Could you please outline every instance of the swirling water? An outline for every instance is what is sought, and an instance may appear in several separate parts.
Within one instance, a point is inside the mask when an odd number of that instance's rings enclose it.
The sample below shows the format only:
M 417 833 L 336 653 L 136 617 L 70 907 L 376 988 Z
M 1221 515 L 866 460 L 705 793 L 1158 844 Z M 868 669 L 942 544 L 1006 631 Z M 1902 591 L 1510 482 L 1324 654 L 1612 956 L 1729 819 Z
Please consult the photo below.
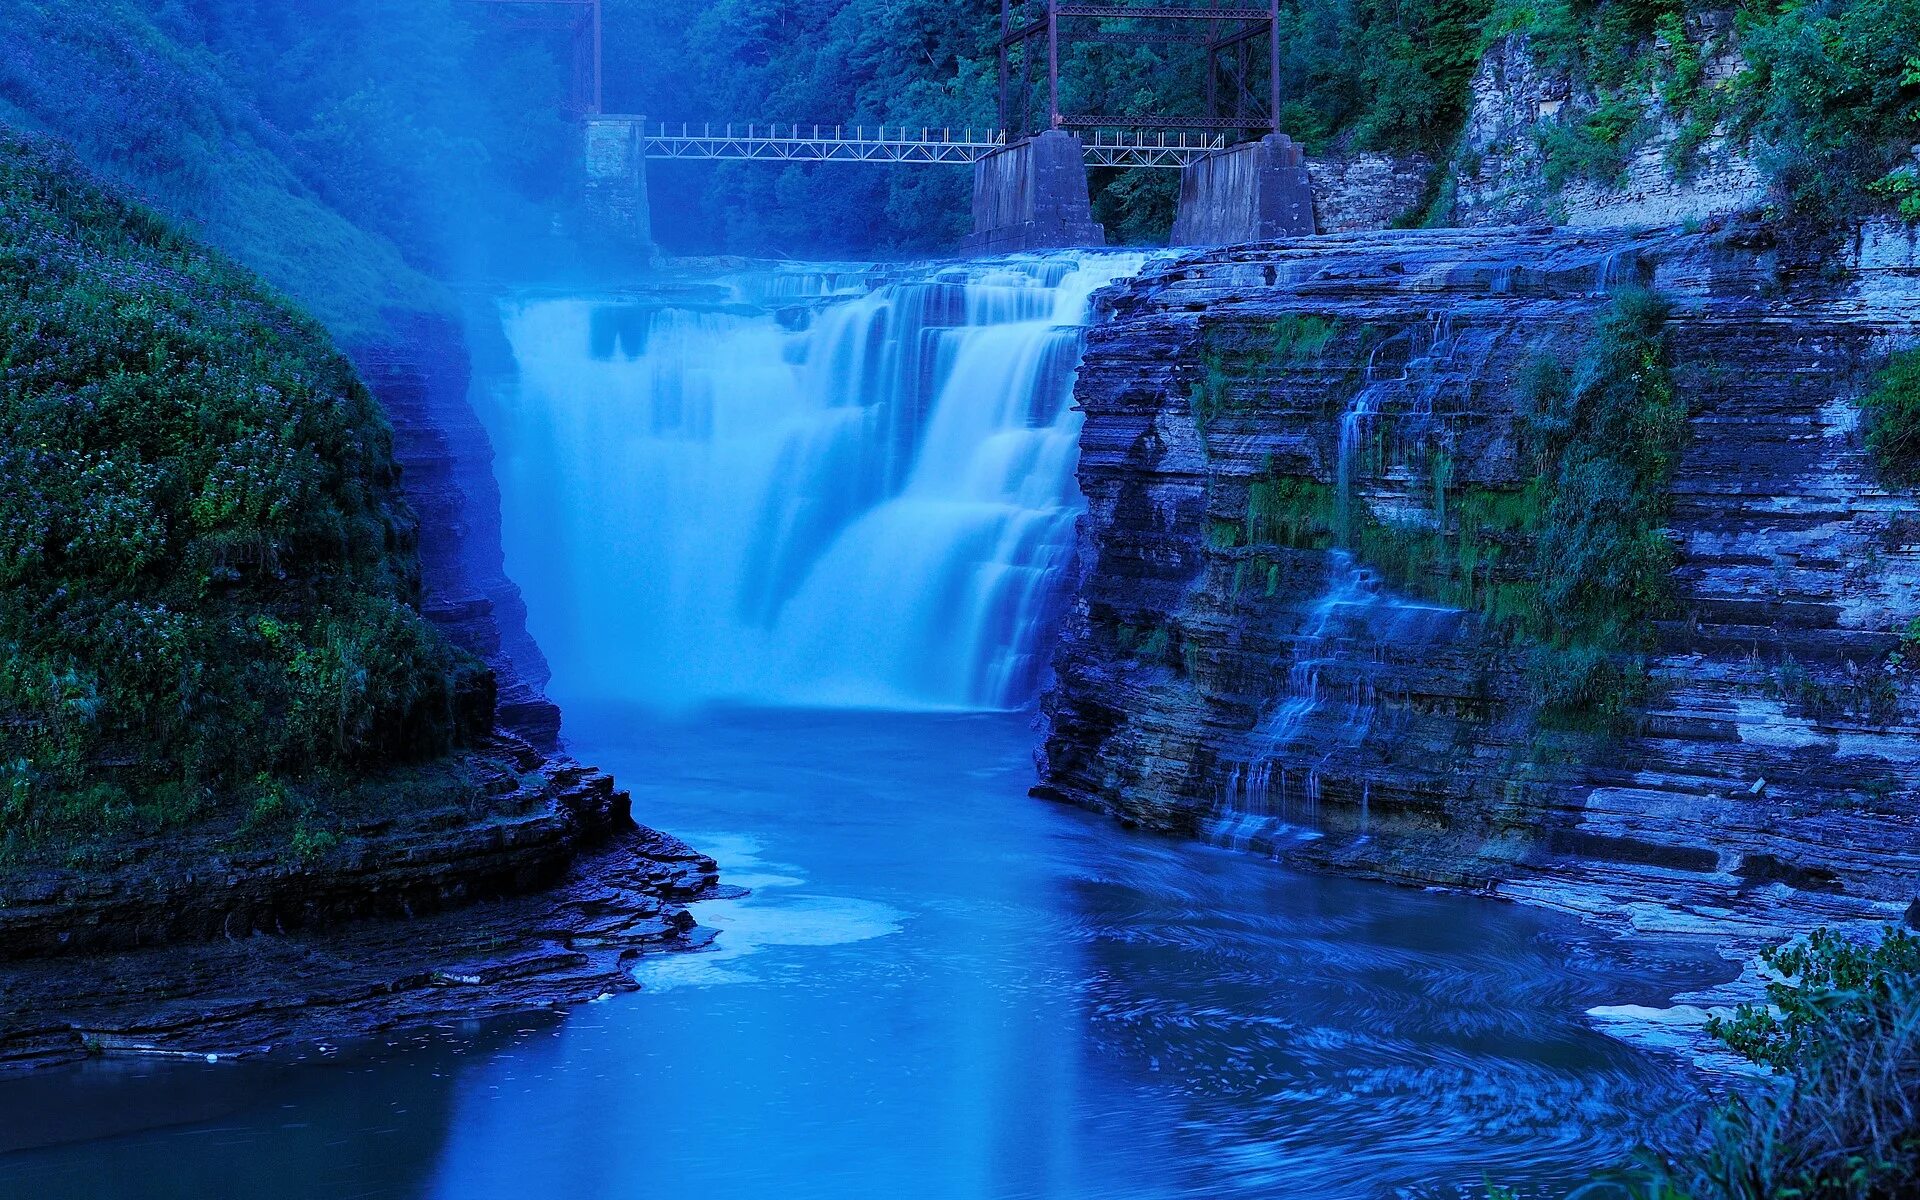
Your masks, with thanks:
M 1031 799 L 1029 698 L 1077 513 L 1067 386 L 1090 286 L 1127 263 L 977 267 L 872 289 L 862 273 L 757 276 L 706 308 L 547 298 L 508 308 L 521 379 L 491 416 L 500 453 L 509 567 L 525 588 L 577 755 L 617 773 L 643 821 L 687 835 L 752 895 L 697 906 L 718 937 L 713 951 L 641 962 L 642 992 L 560 1015 L 383 1038 L 304 1059 L 208 1064 L 98 1062 L 0 1085 L 0 1195 L 46 1197 L 741 1197 L 1057 1198 L 1478 1196 L 1487 1177 L 1539 1194 L 1619 1158 L 1695 1088 L 1684 1066 L 1602 1036 L 1583 1015 L 1598 1004 L 1652 1004 L 1723 974 L 1691 951 L 1610 941 L 1566 918 L 1470 898 L 1294 873 L 1246 855 L 1130 834 L 1102 818 Z
M 553 1018 L 443 1033 L 302 1064 L 95 1064 L 0 1087 L 0 1147 L 30 1146 L 0 1157 L 0 1194 L 27 1197 L 428 1197 L 447 1200 L 711 1195 L 750 1200 L 891 1196 L 953 1198 L 1479 1196 L 1483 1174 L 1534 1195 L 1628 1152 L 1652 1119 L 1690 1095 L 1686 1068 L 1596 1033 L 1582 1014 L 1599 1003 L 1652 1003 L 1709 977 L 1708 963 L 1600 938 L 1567 918 L 1483 900 L 1293 873 L 1250 855 L 1130 834 L 1100 817 L 1029 799 L 1031 734 L 1021 716 L 741 710 L 667 723 L 639 708 L 578 705 L 569 712 L 579 753 L 620 773 L 644 818 L 691 835 L 751 897 L 698 906 L 700 920 L 721 930 L 715 953 L 643 962 L 644 991 Z

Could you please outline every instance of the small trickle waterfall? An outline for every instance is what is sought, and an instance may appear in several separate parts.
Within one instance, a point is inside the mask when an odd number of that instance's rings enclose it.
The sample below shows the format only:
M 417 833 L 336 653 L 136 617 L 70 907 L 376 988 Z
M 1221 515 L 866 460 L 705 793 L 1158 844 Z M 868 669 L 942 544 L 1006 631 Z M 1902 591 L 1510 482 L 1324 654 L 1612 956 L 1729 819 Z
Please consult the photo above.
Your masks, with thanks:
M 1334 546 L 1328 553 L 1327 588 L 1308 608 L 1281 694 L 1248 736 L 1246 760 L 1230 764 L 1202 833 L 1211 842 L 1243 851 L 1317 836 L 1322 819 L 1319 767 L 1336 747 L 1358 745 L 1371 730 L 1382 705 L 1366 666 L 1391 645 L 1432 642 L 1453 632 L 1462 614 L 1457 609 L 1416 602 L 1394 594 L 1355 557 L 1357 480 L 1364 471 L 1375 427 L 1391 403 L 1416 435 L 1431 416 L 1434 386 L 1421 383 L 1424 368 L 1451 360 L 1456 348 L 1449 321 L 1441 317 L 1417 339 L 1408 332 L 1405 364 L 1384 367 L 1380 353 L 1394 342 L 1376 348 L 1361 386 L 1342 412 L 1337 439 Z M 1357 801 L 1359 833 L 1366 835 L 1371 796 L 1365 783 Z
M 1106 254 L 1013 260 L 910 272 L 787 270 L 742 276 L 691 300 L 525 299 L 502 312 L 518 375 L 490 414 L 504 495 L 507 566 L 527 596 L 532 631 L 551 659 L 557 698 L 637 699 L 672 705 L 726 698 L 760 703 L 925 708 L 1011 708 L 1031 700 L 1041 681 L 1081 502 L 1075 480 L 1080 419 L 1070 399 L 1092 292 L 1140 267 L 1141 257 Z

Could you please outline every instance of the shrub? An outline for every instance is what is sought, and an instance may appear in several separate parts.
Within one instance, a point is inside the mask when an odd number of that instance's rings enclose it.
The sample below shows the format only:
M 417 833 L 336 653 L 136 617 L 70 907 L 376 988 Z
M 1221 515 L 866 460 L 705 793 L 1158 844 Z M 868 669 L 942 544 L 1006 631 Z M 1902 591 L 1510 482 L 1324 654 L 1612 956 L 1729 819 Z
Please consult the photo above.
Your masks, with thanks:
M 1702 49 L 1689 38 L 1685 0 L 1499 0 L 1484 26 L 1486 39 L 1523 32 L 1537 61 L 1546 69 L 1570 74 L 1594 90 L 1600 102 L 1583 116 L 1539 130 L 1548 183 L 1556 188 L 1570 178 L 1612 181 L 1647 128 L 1647 101 L 1657 92 L 1668 118 L 1680 124 L 1668 164 L 1681 173 L 1691 169 L 1694 154 L 1723 118 L 1745 139 L 1801 216 L 1824 220 L 1884 204 L 1899 208 L 1910 220 L 1920 214 L 1920 199 L 1901 172 L 1920 121 L 1920 55 L 1915 54 L 1911 33 L 1920 26 L 1920 0 L 1816 0 L 1738 5 L 1735 43 L 1749 66 L 1728 83 L 1708 83 Z
M 1730 1017 L 1710 1020 L 1708 1031 L 1769 1074 L 1703 1113 L 1687 1145 L 1665 1153 L 1643 1152 L 1634 1165 L 1603 1174 L 1569 1194 L 1591 1200 L 1907 1200 L 1920 1192 L 1920 936 L 1889 928 L 1877 944 L 1857 944 L 1827 930 L 1815 930 L 1807 939 L 1762 954 L 1778 978 L 1767 987 L 1768 1005 L 1743 1005 Z M 1513 1197 L 1512 1190 L 1488 1183 L 1488 1200 Z
M 1762 956 L 1782 978 L 1768 987 L 1769 1006 L 1743 1006 L 1732 1018 L 1714 1021 L 1708 1028 L 1737 1053 L 1775 1072 L 1770 1085 L 1737 1095 L 1710 1115 L 1701 1147 L 1664 1166 L 1662 1180 L 1674 1193 L 1698 1200 L 1774 1197 L 1894 1200 L 1920 1194 L 1920 936 L 1890 929 L 1877 945 L 1860 945 L 1823 930 Z

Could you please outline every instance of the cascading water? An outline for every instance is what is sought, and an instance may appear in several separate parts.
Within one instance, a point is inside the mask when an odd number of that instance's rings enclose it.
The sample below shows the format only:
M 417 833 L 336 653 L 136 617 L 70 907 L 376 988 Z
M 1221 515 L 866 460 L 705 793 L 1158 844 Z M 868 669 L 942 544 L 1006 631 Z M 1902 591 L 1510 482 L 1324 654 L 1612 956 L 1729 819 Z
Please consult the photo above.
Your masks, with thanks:
M 1309 608 L 1280 699 L 1250 733 L 1247 761 L 1232 764 L 1202 829 L 1206 839 L 1241 851 L 1316 836 L 1321 804 L 1320 768 L 1338 747 L 1358 745 L 1369 733 L 1381 705 L 1359 650 L 1435 640 L 1453 631 L 1461 614 L 1457 609 L 1414 602 L 1393 594 L 1354 556 L 1356 477 L 1363 468 L 1376 425 L 1390 400 L 1404 399 L 1407 416 L 1420 425 L 1430 420 L 1436 383 L 1422 379 L 1429 366 L 1451 363 L 1456 349 L 1450 322 L 1442 318 L 1412 347 L 1402 365 L 1382 367 L 1380 346 L 1371 355 L 1363 383 L 1341 415 L 1337 443 L 1334 548 L 1329 551 L 1327 588 Z M 1358 811 L 1362 836 L 1370 816 L 1370 784 L 1362 780 Z M 1339 688 L 1329 687 L 1328 677 L 1343 666 L 1346 679 Z
M 907 708 L 1010 708 L 1037 693 L 1081 502 L 1075 479 L 1080 421 L 1070 396 L 1093 291 L 1140 268 L 1141 256 L 1100 255 L 1012 260 L 939 269 L 885 283 L 874 271 L 777 271 L 742 277 L 705 303 L 534 298 L 506 305 L 502 319 L 519 370 L 490 413 L 503 487 L 508 568 L 528 597 L 532 631 L 553 663 L 555 696 L 681 704 L 712 700 Z

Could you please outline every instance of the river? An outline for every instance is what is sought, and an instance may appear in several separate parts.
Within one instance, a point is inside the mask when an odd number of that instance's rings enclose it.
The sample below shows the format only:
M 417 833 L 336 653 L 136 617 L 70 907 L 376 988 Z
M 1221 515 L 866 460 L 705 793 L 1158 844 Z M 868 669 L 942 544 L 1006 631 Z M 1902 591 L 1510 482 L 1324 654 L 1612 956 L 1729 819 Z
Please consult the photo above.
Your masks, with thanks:
M 697 904 L 715 948 L 641 963 L 642 990 L 561 1015 L 392 1035 L 297 1058 L 215 1064 L 96 1061 L 0 1087 L 0 1195 L 28 1197 L 769 1197 L 1080 1198 L 1478 1196 L 1489 1178 L 1536 1194 L 1618 1160 L 1697 1089 L 1683 1064 L 1607 1038 L 1584 1015 L 1594 1005 L 1652 1004 L 1721 975 L 1698 952 L 1611 940 L 1565 917 L 1485 900 L 1291 872 L 1255 854 L 1136 835 L 1100 817 L 1031 798 L 1031 707 L 1071 558 L 1073 519 L 1071 366 L 1090 292 L 1137 260 L 954 269 L 887 284 L 829 270 L 750 278 L 693 306 L 562 298 L 513 300 L 503 309 L 519 380 L 486 414 L 500 452 L 507 567 L 527 592 L 532 632 L 548 652 L 573 751 L 631 788 L 638 817 L 707 849 L 749 897 Z

